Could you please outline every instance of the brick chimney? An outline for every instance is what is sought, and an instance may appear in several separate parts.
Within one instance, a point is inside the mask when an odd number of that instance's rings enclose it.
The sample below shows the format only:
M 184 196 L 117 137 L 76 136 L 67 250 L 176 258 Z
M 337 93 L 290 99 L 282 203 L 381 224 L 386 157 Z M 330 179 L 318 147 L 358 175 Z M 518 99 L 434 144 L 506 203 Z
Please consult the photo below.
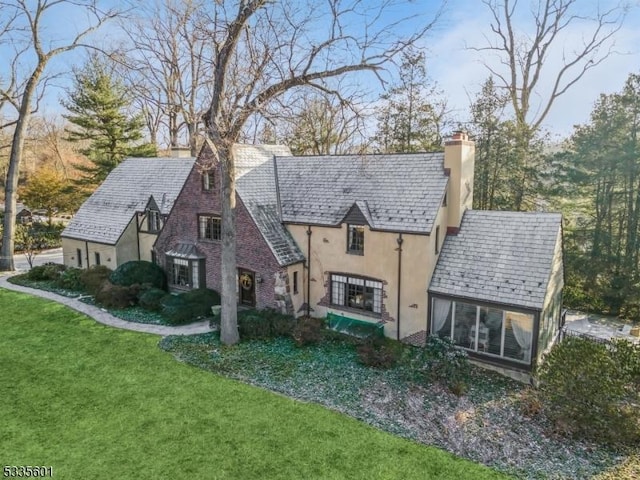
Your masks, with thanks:
M 455 131 L 449 140 L 445 142 L 444 169 L 449 171 L 449 181 L 447 195 L 448 221 L 448 230 L 456 233 L 459 228 L 465 211 L 472 208 L 473 200 L 473 189 L 475 154 L 475 143 L 469 140 L 468 134 L 463 131 Z

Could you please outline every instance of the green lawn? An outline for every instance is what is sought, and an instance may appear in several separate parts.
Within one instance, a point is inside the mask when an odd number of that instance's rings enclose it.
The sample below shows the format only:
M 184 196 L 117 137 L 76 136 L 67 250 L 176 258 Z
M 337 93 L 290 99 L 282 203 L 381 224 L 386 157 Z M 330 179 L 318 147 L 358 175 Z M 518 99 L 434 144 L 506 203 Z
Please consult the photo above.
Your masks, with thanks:
M 0 289 L 0 457 L 3 465 L 53 466 L 54 478 L 69 479 L 183 479 L 239 479 L 392 478 L 483 479 L 507 478 L 485 467 L 454 457 L 448 453 L 392 436 L 325 408 L 292 400 L 176 362 L 171 355 L 157 348 L 158 337 L 107 328 L 55 303 Z

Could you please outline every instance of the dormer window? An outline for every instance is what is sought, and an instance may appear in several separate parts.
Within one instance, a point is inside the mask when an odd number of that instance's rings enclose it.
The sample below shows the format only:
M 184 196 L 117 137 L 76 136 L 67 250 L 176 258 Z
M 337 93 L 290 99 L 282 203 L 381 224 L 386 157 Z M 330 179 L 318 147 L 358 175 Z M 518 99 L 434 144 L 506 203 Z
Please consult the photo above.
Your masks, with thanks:
M 160 212 L 155 210 L 147 210 L 147 228 L 149 232 L 158 232 L 160 229 Z
M 348 225 L 347 252 L 347 253 L 351 254 L 360 255 L 364 255 L 364 226 L 360 225 Z
M 213 190 L 214 186 L 214 172 L 212 171 L 205 171 L 202 175 L 202 187 L 203 191 L 209 191 Z

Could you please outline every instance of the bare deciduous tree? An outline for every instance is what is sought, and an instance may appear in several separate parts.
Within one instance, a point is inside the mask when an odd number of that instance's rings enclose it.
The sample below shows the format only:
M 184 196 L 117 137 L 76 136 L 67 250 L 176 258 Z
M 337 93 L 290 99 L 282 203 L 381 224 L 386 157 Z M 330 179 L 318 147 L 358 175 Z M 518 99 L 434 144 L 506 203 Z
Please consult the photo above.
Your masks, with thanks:
M 136 21 L 125 20 L 122 26 L 128 36 L 132 46 L 124 61 L 130 81 L 144 107 L 147 118 L 156 133 L 161 122 L 168 131 L 169 146 L 179 146 L 180 137 L 185 133 L 193 156 L 197 154 L 197 133 L 202 124 L 202 116 L 208 105 L 209 98 L 207 78 L 211 75 L 210 64 L 206 60 L 211 57 L 211 42 L 201 35 L 199 26 L 204 20 L 204 3 L 200 1 L 162 0 L 158 4 L 145 5 Z
M 620 30 L 628 7 L 623 3 L 604 11 L 598 9 L 591 17 L 585 10 L 585 4 L 576 0 L 539 0 L 521 3 L 516 0 L 482 0 L 492 14 L 491 30 L 495 39 L 487 38 L 488 46 L 471 48 L 473 50 L 494 54 L 499 60 L 499 66 L 484 63 L 494 77 L 498 79 L 497 84 L 508 92 L 515 119 L 519 153 L 518 157 L 523 175 L 519 181 L 520 187 L 516 193 L 515 209 L 521 209 L 529 180 L 526 172 L 533 171 L 528 164 L 529 146 L 558 98 L 564 94 L 583 78 L 588 71 L 599 65 L 613 53 L 615 34 Z M 579 29 L 581 37 L 579 44 L 565 44 L 567 36 L 573 28 Z M 528 33 L 518 22 L 525 16 L 532 22 L 532 34 Z M 562 60 L 556 65 L 551 59 L 553 55 L 560 55 Z M 547 92 L 541 89 L 542 81 L 551 85 Z
M 102 10 L 96 0 L 39 0 L 32 2 L 21 0 L 1 0 L 0 7 L 2 13 L 0 28 L 3 43 L 10 45 L 13 50 L 13 58 L 11 64 L 10 78 L 0 80 L 0 97 L 5 105 L 10 105 L 15 110 L 15 114 L 9 122 L 14 128 L 5 187 L 5 208 L 3 238 L 2 246 L 0 250 L 0 271 L 9 271 L 14 269 L 13 257 L 15 230 L 16 197 L 20 167 L 24 150 L 25 139 L 31 116 L 37 110 L 38 102 L 51 77 L 46 75 L 46 69 L 51 59 L 71 50 L 88 46 L 82 42 L 106 21 L 118 14 L 115 10 Z M 78 25 L 79 30 L 69 38 L 64 39 L 51 37 L 50 30 L 45 29 L 45 24 L 65 7 L 77 9 L 81 8 L 87 16 L 85 27 Z
M 212 99 L 204 118 L 208 140 L 213 153 L 213 161 L 221 163 L 222 173 L 222 302 L 221 341 L 227 345 L 239 341 L 237 325 L 236 280 L 235 182 L 233 145 L 240 139 L 244 128 L 252 117 L 261 115 L 272 101 L 285 98 L 287 94 L 302 88 L 314 88 L 328 94 L 339 95 L 334 80 L 359 72 L 362 83 L 376 77 L 392 58 L 422 37 L 433 25 L 434 20 L 422 23 L 419 28 L 412 30 L 410 24 L 416 17 L 400 19 L 390 13 L 401 1 L 327 0 L 246 0 L 226 1 L 220 0 L 215 7 L 208 22 L 209 36 L 214 41 L 213 74 L 211 79 Z

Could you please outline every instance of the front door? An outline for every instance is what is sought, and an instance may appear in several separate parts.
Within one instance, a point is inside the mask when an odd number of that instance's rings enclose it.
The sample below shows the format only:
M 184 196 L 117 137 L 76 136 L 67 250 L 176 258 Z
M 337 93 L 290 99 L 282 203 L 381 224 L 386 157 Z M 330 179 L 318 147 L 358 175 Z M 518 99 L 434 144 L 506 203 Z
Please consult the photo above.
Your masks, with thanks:
M 249 271 L 240 269 L 239 272 L 239 280 L 240 304 L 250 306 L 255 306 L 255 277 L 254 272 Z

